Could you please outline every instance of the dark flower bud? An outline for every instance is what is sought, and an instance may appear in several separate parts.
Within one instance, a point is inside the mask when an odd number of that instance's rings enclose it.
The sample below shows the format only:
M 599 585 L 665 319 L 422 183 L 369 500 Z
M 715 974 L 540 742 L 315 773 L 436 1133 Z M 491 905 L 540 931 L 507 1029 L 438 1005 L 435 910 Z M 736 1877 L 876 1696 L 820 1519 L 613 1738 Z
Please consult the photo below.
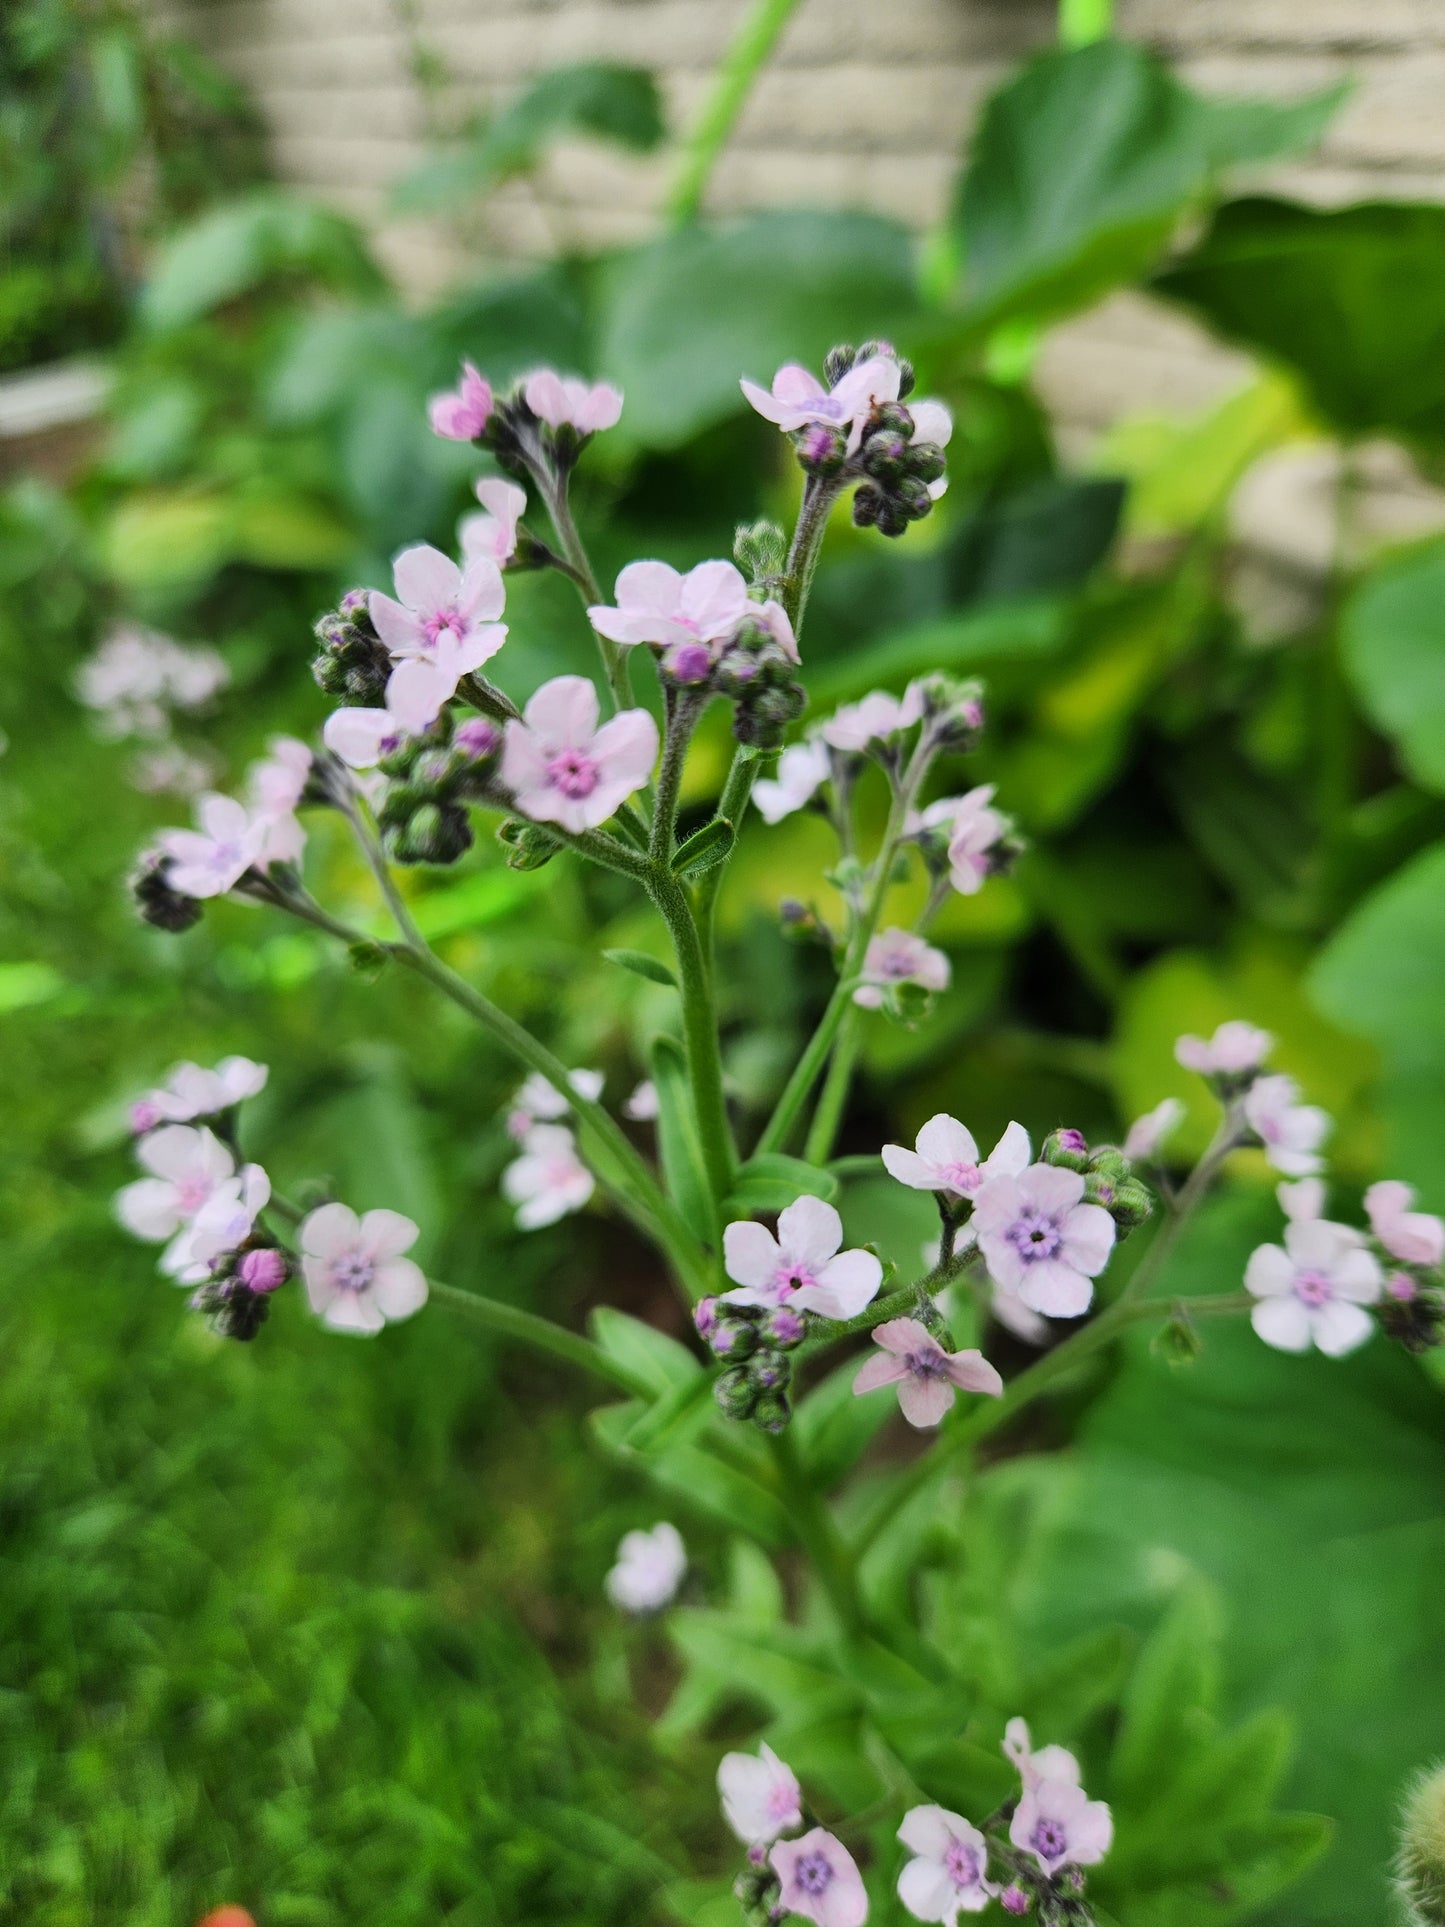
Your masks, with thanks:
M 1089 1168 L 1089 1147 L 1086 1139 L 1082 1133 L 1070 1127 L 1060 1127 L 1046 1137 L 1040 1151 L 1040 1161 L 1084 1173 Z
M 811 423 L 796 432 L 795 447 L 800 465 L 810 474 L 825 479 L 831 478 L 841 473 L 847 458 L 847 437 L 841 429 L 822 423 Z
M 454 805 L 426 802 L 414 811 L 403 825 L 383 826 L 383 845 L 394 861 L 404 865 L 425 864 L 443 865 L 455 862 L 471 845 L 474 836 L 466 810 Z
M 762 519 L 750 524 L 740 525 L 736 530 L 733 553 L 736 564 L 754 587 L 771 585 L 781 578 L 786 568 L 787 539 L 781 525 L 769 519 Z
M 754 1385 L 762 1392 L 772 1392 L 784 1389 L 791 1380 L 791 1364 L 780 1350 L 770 1346 L 759 1346 L 749 1364 L 749 1374 Z
M 884 483 L 894 483 L 904 474 L 909 445 L 907 438 L 896 430 L 883 430 L 870 435 L 862 446 L 860 460 L 865 473 Z
M 806 693 L 799 684 L 791 683 L 785 687 L 768 687 L 748 691 L 738 705 L 734 720 L 734 736 L 740 743 L 761 749 L 773 749 L 781 746 L 788 726 L 802 711 L 806 704 Z
M 252 1341 L 269 1314 L 269 1294 L 255 1292 L 245 1287 L 233 1276 L 208 1281 L 196 1289 L 188 1301 L 191 1308 L 203 1312 L 216 1335 L 244 1342 Z
M 199 922 L 203 914 L 202 901 L 172 889 L 168 881 L 173 859 L 155 851 L 143 853 L 129 881 L 129 887 L 142 920 L 159 929 L 172 933 L 183 932 Z
M 768 1434 L 777 1434 L 785 1430 L 791 1420 L 791 1405 L 784 1391 L 764 1392 L 757 1400 L 751 1414 L 754 1424 Z
M 720 1316 L 709 1339 L 710 1346 L 715 1356 L 740 1364 L 758 1349 L 759 1337 L 754 1325 Z
M 312 663 L 313 676 L 322 690 L 350 706 L 381 706 L 393 664 L 370 619 L 366 591 L 353 589 L 344 596 L 337 610 L 320 617 L 314 631 L 321 646 Z
M 699 1334 L 706 1342 L 717 1327 L 719 1320 L 719 1299 L 712 1294 L 701 1299 L 693 1310 L 694 1326 Z
M 745 1366 L 739 1365 L 723 1371 L 714 1384 L 714 1399 L 727 1417 L 737 1420 L 747 1419 L 752 1413 L 757 1402 L 758 1395 Z
M 905 447 L 911 440 L 915 424 L 911 413 L 900 401 L 880 404 L 874 411 L 869 423 L 869 439 L 885 433 L 897 436 Z
M 1445 1310 L 1434 1296 L 1421 1289 L 1417 1282 L 1404 1272 L 1395 1271 L 1387 1278 L 1384 1296 L 1375 1308 L 1380 1324 L 1385 1333 L 1414 1355 L 1422 1355 L 1440 1345 L 1445 1334 Z
M 933 498 L 926 483 L 917 476 L 909 474 L 904 476 L 894 485 L 892 498 L 908 521 L 922 520 L 931 512 L 934 505 Z
M 524 819 L 512 817 L 504 820 L 497 830 L 498 839 L 509 846 L 508 866 L 519 871 L 533 871 L 545 865 L 565 846 L 543 826 Z
M 853 367 L 860 358 L 859 351 L 843 343 L 830 349 L 824 359 L 824 380 L 831 390 Z
M 852 506 L 852 517 L 855 525 L 861 527 L 875 526 L 886 498 L 882 490 L 872 483 L 864 483 L 855 491 Z
M 942 478 L 946 471 L 947 461 L 944 449 L 935 443 L 921 443 L 916 441 L 909 444 L 908 472 L 926 484 Z

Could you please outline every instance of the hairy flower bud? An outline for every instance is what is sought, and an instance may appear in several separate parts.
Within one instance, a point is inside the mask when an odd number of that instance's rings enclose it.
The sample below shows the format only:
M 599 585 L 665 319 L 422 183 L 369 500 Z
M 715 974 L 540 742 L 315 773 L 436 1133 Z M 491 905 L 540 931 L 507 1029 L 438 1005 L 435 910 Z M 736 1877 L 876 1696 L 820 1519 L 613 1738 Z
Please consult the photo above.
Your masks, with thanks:
M 739 1365 L 723 1371 L 714 1384 L 714 1399 L 727 1417 L 737 1420 L 744 1420 L 751 1416 L 759 1398 L 746 1367 Z
M 771 1311 L 764 1322 L 764 1331 L 769 1344 L 782 1349 L 790 1348 L 801 1342 L 807 1330 L 803 1316 L 783 1305 Z
M 1445 1767 L 1439 1767 L 1421 1778 L 1408 1796 L 1402 1818 L 1402 1830 L 1396 1868 L 1397 1888 L 1412 1927 L 1445 1927 Z
M 320 617 L 313 630 L 321 646 L 312 663 L 312 674 L 322 690 L 350 706 L 382 706 L 392 666 L 390 655 L 371 622 L 366 591 L 356 589 L 347 593 L 336 610 Z
M 509 846 L 508 866 L 519 871 L 534 871 L 550 861 L 565 846 L 543 826 L 513 816 L 504 820 L 497 830 L 498 839 Z
M 444 865 L 455 861 L 471 846 L 473 835 L 470 821 L 464 809 L 452 804 L 424 802 L 400 822 L 389 820 L 385 808 L 382 817 L 382 841 L 387 854 L 402 865 L 427 864 Z
M 811 475 L 826 479 L 841 474 L 847 460 L 847 437 L 840 429 L 824 423 L 811 423 L 798 431 L 795 437 L 795 446 L 799 463 Z
M 1440 1345 L 1445 1337 L 1445 1308 L 1434 1293 L 1425 1289 L 1407 1273 L 1396 1270 L 1387 1277 L 1385 1295 L 1375 1308 L 1382 1330 L 1414 1355 L 1422 1355 Z
M 770 1345 L 759 1346 L 749 1364 L 749 1374 L 753 1383 L 761 1392 L 772 1393 L 785 1388 L 791 1379 L 791 1364 L 781 1351 Z
M 1028 1913 L 1031 1903 L 1029 1894 L 1016 1883 L 1011 1883 L 1000 1892 L 999 1897 L 1000 1904 L 1004 1911 L 1013 1916 L 1022 1916 Z
M 736 564 L 754 588 L 773 586 L 782 578 L 786 567 L 787 539 L 781 525 L 769 519 L 761 519 L 751 524 L 739 525 L 735 533 L 733 553 Z
M 829 388 L 833 388 L 856 364 L 860 358 L 859 351 L 851 345 L 839 344 L 830 349 L 825 356 L 823 364 L 824 378 Z
M 142 921 L 173 934 L 185 931 L 201 920 L 203 910 L 201 901 L 173 890 L 168 880 L 173 860 L 161 852 L 143 853 L 128 883 Z
M 759 1397 L 751 1413 L 754 1424 L 767 1433 L 776 1435 L 786 1429 L 791 1419 L 791 1405 L 785 1393 L 780 1392 L 766 1392 Z
M 699 1335 L 706 1341 L 717 1327 L 719 1320 L 719 1299 L 712 1294 L 701 1299 L 694 1309 L 693 1317 L 695 1327 Z
M 1083 1173 L 1089 1169 L 1089 1146 L 1083 1134 L 1073 1127 L 1060 1127 L 1046 1137 L 1040 1151 L 1041 1161 Z
M 975 748 L 984 725 L 984 685 L 979 678 L 957 678 L 940 673 L 924 678 L 918 686 L 922 697 L 924 716 L 935 744 L 941 749 L 962 752 Z
M 718 1317 L 708 1341 L 715 1356 L 740 1363 L 757 1350 L 759 1342 L 758 1332 L 753 1324 L 726 1317 Z

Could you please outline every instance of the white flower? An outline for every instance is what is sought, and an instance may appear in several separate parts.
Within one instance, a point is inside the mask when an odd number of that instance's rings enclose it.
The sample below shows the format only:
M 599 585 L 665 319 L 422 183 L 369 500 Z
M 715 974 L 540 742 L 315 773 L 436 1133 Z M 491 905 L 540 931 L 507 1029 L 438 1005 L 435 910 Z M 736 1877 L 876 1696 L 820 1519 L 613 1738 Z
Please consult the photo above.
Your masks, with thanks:
M 115 1196 L 115 1210 L 122 1225 L 137 1237 L 154 1243 L 182 1236 L 197 1215 L 222 1184 L 234 1174 L 232 1153 L 208 1130 L 175 1123 L 152 1131 L 136 1147 L 137 1160 L 149 1175 L 126 1186 Z M 166 1266 L 180 1248 L 174 1244 L 162 1258 Z
M 181 894 L 204 900 L 228 892 L 250 868 L 262 862 L 269 826 L 263 818 L 253 818 L 239 801 L 213 792 L 200 798 L 196 809 L 199 830 L 170 830 L 162 833 L 158 848 L 171 860 L 165 878 L 170 887 Z
M 1176 1097 L 1166 1097 L 1152 1109 L 1136 1119 L 1129 1129 L 1123 1145 L 1124 1155 L 1133 1160 L 1146 1160 L 1154 1157 L 1162 1144 L 1174 1131 L 1185 1115 L 1185 1106 Z
M 988 1846 L 981 1831 L 959 1815 L 934 1804 L 911 1808 L 898 1830 L 898 1837 L 916 1857 L 906 1863 L 898 1876 L 897 1890 L 904 1907 L 917 1920 L 955 1927 L 960 1912 L 981 1912 L 999 1889 L 987 1880 Z
M 1308 1176 L 1318 1171 L 1323 1161 L 1317 1150 L 1331 1128 L 1331 1121 L 1323 1109 L 1298 1103 L 1299 1089 L 1294 1080 L 1284 1074 L 1257 1078 L 1244 1097 L 1244 1117 L 1261 1141 L 1270 1164 L 1290 1177 Z
M 1081 1777 L 1079 1763 L 1070 1751 L 1056 1744 L 1034 1751 L 1027 1721 L 1015 1716 L 1006 1726 L 1001 1749 L 1018 1771 L 1026 1788 L 1046 1779 L 1078 1785 Z
M 569 675 L 554 678 L 537 690 L 525 707 L 524 717 L 507 721 L 501 772 L 502 783 L 513 792 L 516 810 L 538 822 L 554 822 L 575 833 L 598 826 L 612 816 L 624 800 L 648 782 L 658 753 L 658 730 L 653 717 L 642 708 L 622 711 L 598 728 L 599 705 L 595 687 L 587 678 Z
M 1384 1287 L 1381 1266 L 1357 1230 L 1322 1219 L 1292 1222 L 1285 1228 L 1284 1245 L 1264 1244 L 1250 1256 L 1244 1279 L 1246 1289 L 1259 1300 L 1250 1317 L 1256 1333 L 1273 1348 L 1302 1353 L 1314 1346 L 1330 1357 L 1343 1356 L 1367 1341 L 1374 1324 L 1363 1307 L 1378 1301 Z
M 237 1249 L 250 1235 L 259 1214 L 271 1199 L 270 1177 L 259 1164 L 250 1163 L 218 1185 L 190 1223 L 173 1242 L 162 1261 L 161 1268 L 184 1283 L 200 1282 L 209 1276 L 218 1258 Z
M 1411 1210 L 1415 1194 L 1411 1187 L 1399 1181 L 1382 1181 L 1374 1184 L 1366 1191 L 1364 1201 L 1374 1235 L 1390 1256 L 1405 1264 L 1428 1267 L 1438 1267 L 1445 1252 L 1445 1223 L 1437 1216 Z
M 864 425 L 876 405 L 898 400 L 901 384 L 901 367 L 893 354 L 879 354 L 857 363 L 840 377 L 831 390 L 799 364 L 786 364 L 775 373 L 770 392 L 744 377 L 739 384 L 751 407 L 788 434 L 813 422 L 848 430 L 847 450 L 850 454 L 858 450 Z
M 606 382 L 591 384 L 579 378 L 561 376 L 551 369 L 540 369 L 527 378 L 524 387 L 525 403 L 539 419 L 554 428 L 569 424 L 584 436 L 614 426 L 620 417 L 624 400 L 621 392 Z
M 1050 1317 L 1076 1317 L 1088 1308 L 1093 1296 L 1092 1279 L 1105 1268 L 1115 1240 L 1114 1220 L 1102 1206 L 1084 1203 L 1084 1177 L 1066 1168 L 1039 1163 L 1014 1176 L 1002 1174 L 988 1178 L 975 1198 L 973 1221 L 980 1250 L 995 1281 L 1018 1296 L 1026 1307 Z
M 1020 1850 L 1032 1853 L 1046 1875 L 1052 1876 L 1066 1865 L 1089 1866 L 1103 1859 L 1113 1841 L 1113 1821 L 1107 1803 L 1089 1800 L 1081 1785 L 1066 1779 L 1042 1777 L 1031 1782 L 1025 1780 L 1024 1792 L 1010 1824 L 1010 1840 Z
M 533 1072 L 525 1080 L 512 1101 L 506 1127 L 510 1135 L 521 1141 L 538 1122 L 554 1122 L 568 1115 L 572 1107 L 572 1099 L 558 1089 L 539 1072 Z M 590 1102 L 596 1102 L 605 1084 L 605 1073 L 592 1069 L 578 1069 L 568 1073 L 568 1082 L 573 1093 Z
M 859 984 L 853 994 L 853 1002 L 861 1007 L 877 1009 L 883 1005 L 887 988 L 910 982 L 932 992 L 946 990 L 951 979 L 951 966 L 947 955 L 916 934 L 894 926 L 871 938 L 866 950 Z
M 842 752 L 865 753 L 874 742 L 883 742 L 918 723 L 923 713 L 924 696 L 922 683 L 910 683 L 902 698 L 883 692 L 873 692 L 856 703 L 841 707 L 822 727 L 822 736 L 829 746 Z
M 309 746 L 296 738 L 277 736 L 271 740 L 268 756 L 253 763 L 247 774 L 248 796 L 254 814 L 261 817 L 278 818 L 292 815 L 301 801 L 311 775 L 313 759 Z
M 1323 1180 L 1317 1177 L 1307 1177 L 1294 1182 L 1283 1182 L 1276 1187 L 1277 1200 L 1285 1216 L 1292 1221 L 1305 1222 L 1323 1217 L 1326 1199 L 1326 1188 Z
M 1017 1175 L 1027 1167 L 1032 1153 L 1028 1134 L 1019 1123 L 1011 1121 L 987 1159 L 980 1159 L 977 1143 L 965 1126 L 947 1114 L 937 1114 L 926 1122 L 917 1135 L 915 1152 L 891 1143 L 882 1148 L 882 1160 L 891 1177 L 911 1188 L 945 1193 L 958 1198 L 974 1198 L 987 1176 L 999 1173 Z
M 663 561 L 645 560 L 627 564 L 616 579 L 616 604 L 589 607 L 588 616 L 598 633 L 624 646 L 648 643 L 666 647 L 701 642 L 715 651 L 758 606 L 750 602 L 746 581 L 733 563 L 723 560 L 703 561 L 685 574 Z
M 462 518 L 458 525 L 459 543 L 465 562 L 480 556 L 501 567 L 514 555 L 517 544 L 517 526 L 527 507 L 527 497 L 524 489 L 500 477 L 486 477 L 475 483 L 475 491 L 484 512 L 473 512 Z
M 501 1187 L 506 1200 L 517 1207 L 516 1220 L 519 1227 L 527 1230 L 544 1227 L 585 1206 L 594 1192 L 595 1180 L 578 1156 L 574 1135 L 567 1127 L 555 1124 L 536 1124 L 526 1133 L 521 1144 L 522 1154 L 502 1172 Z
M 771 1308 L 786 1305 L 797 1311 L 811 1310 L 837 1320 L 853 1318 L 875 1297 L 882 1280 L 882 1264 L 873 1253 L 860 1248 L 842 1251 L 842 1222 L 835 1208 L 814 1196 L 801 1197 L 779 1214 L 777 1238 L 757 1222 L 735 1221 L 724 1229 L 725 1271 L 738 1287 L 724 1294 L 725 1301 Z
M 785 1914 L 796 1915 L 814 1923 L 814 1927 L 863 1927 L 868 1915 L 868 1899 L 862 1877 L 851 1854 L 835 1836 L 818 1826 L 795 1840 L 778 1840 L 768 1857 L 780 1881 L 779 1901 Z
M 146 1093 L 131 1106 L 131 1127 L 141 1134 L 162 1123 L 187 1123 L 196 1118 L 216 1115 L 257 1094 L 265 1087 L 269 1074 L 268 1067 L 235 1054 L 222 1059 L 213 1069 L 205 1069 L 190 1060 L 171 1067 L 162 1086 Z
M 411 658 L 398 664 L 387 680 L 384 708 L 347 706 L 331 714 L 323 728 L 323 741 L 328 749 L 354 770 L 367 770 L 397 750 L 409 738 L 429 730 L 456 687 L 450 672 L 434 662 Z
M 380 1331 L 386 1323 L 412 1316 L 427 1300 L 427 1283 L 419 1267 L 405 1255 L 419 1234 L 417 1225 L 404 1215 L 388 1209 L 371 1210 L 360 1217 L 343 1203 L 329 1203 L 312 1212 L 301 1224 L 298 1235 L 304 1281 L 312 1310 L 332 1329 L 370 1335 Z
M 758 1756 L 737 1752 L 726 1753 L 718 1766 L 717 1781 L 725 1818 L 737 1837 L 748 1846 L 770 1844 L 785 1831 L 801 1823 L 801 1788 L 792 1771 L 765 1742 L 760 1747 Z
M 994 850 L 1012 829 L 1011 819 L 991 806 L 996 786 L 986 783 L 959 797 L 943 798 L 908 816 L 904 834 L 916 837 L 934 831 L 947 833 L 950 881 L 959 894 L 975 895 L 997 866 Z
M 651 1122 L 656 1120 L 659 1114 L 659 1100 L 655 1084 L 651 1079 L 640 1082 L 622 1105 L 623 1115 L 635 1122 Z
M 170 711 L 198 708 L 228 683 L 231 674 L 224 660 L 212 650 L 185 647 L 157 631 L 127 623 L 112 631 L 95 653 L 78 669 L 75 687 L 81 703 L 97 712 L 99 732 L 106 737 L 163 736 L 168 728 Z
M 758 778 L 753 785 L 752 798 L 767 823 L 773 825 L 806 805 L 830 774 L 830 762 L 826 747 L 819 739 L 811 738 L 783 749 L 773 778 Z
M 1220 1075 L 1235 1077 L 1258 1070 L 1273 1047 L 1274 1039 L 1268 1032 L 1241 1020 L 1231 1020 L 1220 1025 L 1208 1041 L 1189 1035 L 1180 1036 L 1175 1045 L 1175 1057 L 1181 1066 L 1207 1076 Z
M 606 1576 L 605 1589 L 612 1602 L 626 1612 L 637 1614 L 658 1611 L 673 1599 L 687 1566 L 687 1555 L 681 1536 L 670 1522 L 662 1521 L 650 1531 L 634 1530 L 625 1534 L 620 1542 L 615 1563 Z
M 1003 1393 L 1003 1382 L 997 1371 L 976 1348 L 949 1354 L 918 1320 L 902 1316 L 876 1327 L 870 1336 L 882 1351 L 866 1360 L 854 1380 L 854 1396 L 895 1385 L 904 1418 L 917 1429 L 938 1425 L 955 1402 L 956 1388 L 997 1397 Z

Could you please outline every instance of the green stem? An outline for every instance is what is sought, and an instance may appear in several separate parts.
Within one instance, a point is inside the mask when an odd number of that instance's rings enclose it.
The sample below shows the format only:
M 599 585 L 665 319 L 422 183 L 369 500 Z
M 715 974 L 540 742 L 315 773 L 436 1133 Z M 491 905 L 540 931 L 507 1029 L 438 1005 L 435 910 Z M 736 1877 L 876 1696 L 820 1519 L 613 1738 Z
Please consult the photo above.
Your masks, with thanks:
M 725 1097 L 718 1027 L 709 965 L 687 895 L 679 880 L 665 867 L 655 867 L 648 888 L 668 927 L 675 953 L 681 997 L 684 1043 L 703 1159 L 714 1202 L 719 1204 L 732 1186 L 736 1157 Z
M 1059 0 L 1058 21 L 1058 36 L 1061 45 L 1067 48 L 1081 47 L 1108 36 L 1113 30 L 1114 0 Z
M 430 1296 L 506 1337 L 514 1338 L 564 1360 L 626 1392 L 651 1402 L 655 1397 L 655 1388 L 590 1340 L 546 1318 L 507 1303 L 429 1279 Z
M 679 226 L 697 219 L 709 179 L 756 78 L 799 0 L 756 0 L 724 56 L 698 119 L 683 148 L 674 180 L 666 198 L 666 214 Z
M 845 1632 L 855 1637 L 869 1631 L 867 1613 L 858 1584 L 854 1559 L 821 1495 L 814 1489 L 790 1431 L 773 1436 L 770 1443 L 779 1475 L 779 1497 Z
M 827 1075 L 805 1142 L 804 1157 L 809 1163 L 821 1165 L 828 1162 L 840 1126 L 862 1041 L 857 1006 L 850 1004 L 844 1015 L 834 1047 Z
M 665 724 L 662 757 L 658 776 L 649 849 L 652 864 L 667 869 L 673 857 L 675 825 L 687 749 L 706 699 L 664 684 Z
M 544 489 L 546 504 L 567 570 L 577 587 L 586 607 L 603 604 L 604 598 L 574 519 L 570 502 L 568 474 L 561 474 L 552 487 Z M 594 630 L 608 685 L 616 708 L 620 710 L 633 705 L 628 654 L 626 649 Z M 538 474 L 539 488 L 544 478 Z

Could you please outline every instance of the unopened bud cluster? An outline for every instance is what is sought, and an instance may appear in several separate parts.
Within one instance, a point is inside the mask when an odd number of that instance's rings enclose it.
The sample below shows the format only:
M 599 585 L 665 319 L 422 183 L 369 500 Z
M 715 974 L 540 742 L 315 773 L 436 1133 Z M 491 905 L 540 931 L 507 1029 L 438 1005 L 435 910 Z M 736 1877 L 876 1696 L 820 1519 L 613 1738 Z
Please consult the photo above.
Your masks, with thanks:
M 171 858 L 160 852 L 150 851 L 142 854 L 129 880 L 129 889 L 141 919 L 155 928 L 174 935 L 188 930 L 202 919 L 203 904 L 194 897 L 174 890 L 167 877 L 174 866 Z
M 802 713 L 808 698 L 798 678 L 796 663 L 763 620 L 749 620 L 742 624 L 725 647 L 712 674 L 712 687 L 735 702 L 733 733 L 739 743 L 762 751 L 780 748 L 788 726 Z
M 349 706 L 365 707 L 382 705 L 393 665 L 388 651 L 375 630 L 367 605 L 368 591 L 356 588 L 343 596 L 337 609 L 320 617 L 314 631 L 320 647 L 312 663 L 312 673 L 320 689 Z
M 444 709 L 431 729 L 421 736 L 408 737 L 377 765 L 389 781 L 376 813 L 387 855 L 402 865 L 452 863 L 471 846 L 473 833 L 466 805 L 481 798 L 500 751 L 502 733 L 486 717 L 470 716 L 458 724 L 452 711 Z
M 784 1431 L 791 1418 L 789 1392 L 794 1369 L 790 1354 L 806 1334 L 805 1318 L 786 1306 L 769 1309 L 732 1304 L 710 1296 L 699 1303 L 694 1314 L 697 1330 L 724 1367 L 714 1384 L 715 1401 L 729 1418 L 750 1421 L 767 1433 Z
M 1133 1162 L 1115 1145 L 1090 1147 L 1084 1135 L 1075 1129 L 1065 1127 L 1048 1134 L 1039 1153 L 1043 1162 L 1074 1171 L 1084 1178 L 1084 1202 L 1100 1206 L 1110 1213 L 1121 1239 L 1143 1224 L 1153 1212 L 1153 1198 L 1147 1187 L 1134 1175 Z
M 245 1342 L 254 1339 L 269 1314 L 271 1295 L 280 1288 L 291 1274 L 291 1261 L 285 1252 L 257 1236 L 241 1248 L 223 1254 L 212 1275 L 190 1296 L 190 1307 L 205 1314 L 213 1331 L 221 1336 Z

